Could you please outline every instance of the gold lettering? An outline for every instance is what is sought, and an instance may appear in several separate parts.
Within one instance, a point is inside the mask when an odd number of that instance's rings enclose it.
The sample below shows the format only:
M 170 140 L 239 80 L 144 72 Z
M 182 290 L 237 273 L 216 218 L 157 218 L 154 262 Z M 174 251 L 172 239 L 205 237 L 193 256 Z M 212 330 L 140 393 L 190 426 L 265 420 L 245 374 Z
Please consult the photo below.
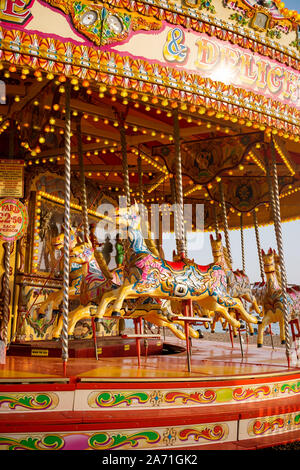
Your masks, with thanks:
M 242 82 L 249 85 L 253 85 L 255 82 L 257 78 L 257 71 L 253 70 L 254 61 L 253 56 L 247 53 L 243 53 L 242 55 L 241 53 L 240 64 L 240 69 L 241 73 L 240 78 Z
M 267 76 L 267 84 L 270 91 L 270 92 L 275 94 L 279 92 L 280 91 L 282 87 L 282 83 L 283 71 L 281 67 L 277 66 L 271 68 L 268 73 Z
M 257 82 L 257 87 L 261 89 L 265 89 L 267 85 L 267 75 L 269 64 L 265 61 L 261 59 L 256 62 L 256 63 L 258 71 Z
M 220 50 L 218 45 L 209 40 L 203 38 L 195 42 L 198 47 L 197 56 L 195 63 L 197 68 L 207 70 L 213 69 L 219 61 L 220 54 Z

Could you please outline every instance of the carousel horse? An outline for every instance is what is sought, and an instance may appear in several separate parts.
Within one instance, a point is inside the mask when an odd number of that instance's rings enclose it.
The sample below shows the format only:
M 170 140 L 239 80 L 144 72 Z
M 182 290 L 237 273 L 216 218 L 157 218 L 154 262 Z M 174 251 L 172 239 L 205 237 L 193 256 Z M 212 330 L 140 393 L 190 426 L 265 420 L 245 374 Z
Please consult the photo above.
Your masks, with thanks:
M 263 310 L 263 318 L 258 327 L 257 347 L 262 347 L 263 343 L 263 333 L 266 326 L 272 323 L 279 323 L 281 343 L 285 344 L 285 330 L 284 307 L 282 289 L 276 273 L 275 256 L 275 252 L 270 248 L 267 254 L 262 250 L 262 254 L 264 266 L 264 270 L 266 275 L 266 282 L 260 285 L 260 296 L 259 301 L 262 302 Z M 290 320 L 292 317 L 299 314 L 300 293 L 295 290 L 292 292 L 288 288 L 287 295 L 288 319 Z
M 101 259 L 101 269 L 97 262 L 94 250 L 90 242 L 84 242 L 72 247 L 70 251 L 70 257 L 71 265 L 82 266 L 79 297 L 80 305 L 75 309 L 69 313 L 68 328 L 68 335 L 72 337 L 77 322 L 84 318 L 93 316 L 97 318 L 95 305 L 100 301 L 103 294 L 110 289 L 116 289 L 122 284 L 123 274 L 123 268 L 116 268 L 110 272 L 109 277 L 102 271 L 105 261 Z M 160 327 L 167 327 L 180 339 L 185 339 L 185 334 L 176 325 L 184 326 L 183 322 L 176 321 L 172 322 L 172 317 L 176 317 L 172 313 L 169 305 L 148 298 L 144 303 L 134 302 L 127 303 L 124 313 L 128 319 L 142 317 L 146 320 Z M 53 333 L 53 338 L 57 338 L 60 336 L 63 324 L 63 320 L 61 316 Z M 199 334 L 191 326 L 189 329 L 189 335 L 195 338 L 199 338 Z M 109 309 L 104 316 L 110 316 Z
M 226 247 L 222 243 L 222 239 L 220 233 L 216 241 L 211 234 L 210 239 L 214 261 L 215 264 L 218 264 L 225 270 L 227 279 L 228 287 L 228 291 L 232 297 L 236 297 L 241 298 L 246 301 L 250 303 L 252 308 L 257 314 L 262 315 L 256 299 L 252 292 L 251 284 L 249 278 L 243 271 L 239 270 L 233 271 L 231 263 Z
M 222 316 L 215 312 L 207 309 L 200 305 L 196 302 L 193 302 L 193 311 L 194 315 L 201 317 L 206 317 L 214 319 L 212 322 L 208 322 L 204 323 L 204 327 L 209 330 L 209 325 L 212 333 L 215 331 L 217 321 L 220 321 L 224 330 L 226 327 L 226 322 Z M 183 311 L 183 306 L 181 301 L 177 301 L 171 300 L 172 311 L 179 314 Z M 173 262 L 178 262 L 183 260 L 189 263 L 194 263 L 194 261 L 187 258 L 183 258 L 179 255 L 173 249 Z
M 185 260 L 178 262 L 167 261 L 153 254 L 147 247 L 140 229 L 141 219 L 136 206 L 125 210 L 119 210 L 117 217 L 117 223 L 127 225 L 130 253 L 124 274 L 124 282 L 121 287 L 104 294 L 98 308 L 98 316 L 103 318 L 106 308 L 110 302 L 114 301 L 112 314 L 120 315 L 124 300 L 150 296 L 153 298 L 175 300 L 190 300 L 199 302 L 203 307 L 221 314 L 232 326 L 239 327 L 241 322 L 230 316 L 228 309 L 234 307 L 243 319 L 249 322 L 257 323 L 257 319 L 246 312 L 241 301 L 233 298 L 226 291 L 226 273 L 220 266 L 213 264 L 206 266 L 201 266 Z
M 220 264 L 226 273 L 228 292 L 232 297 L 237 297 L 250 303 L 252 309 L 261 316 L 262 314 L 255 296 L 253 292 L 249 278 L 243 271 L 239 270 L 233 271 L 231 261 L 226 248 L 222 243 L 221 235 L 219 234 L 215 240 L 211 234 L 210 239 L 214 261 L 216 264 Z M 253 335 L 254 331 L 251 322 L 249 328 L 250 335 Z M 235 337 L 237 334 L 236 328 L 233 328 L 233 333 Z M 235 311 L 233 309 L 230 314 L 235 315 Z M 227 324 L 222 324 L 224 330 Z M 215 327 L 213 323 L 212 328 Z
M 93 311 L 90 304 L 90 298 L 92 294 L 88 292 L 87 287 L 90 283 L 96 289 L 104 291 L 109 288 L 119 287 L 122 282 L 122 267 L 110 272 L 101 253 L 94 250 L 90 241 L 79 243 L 70 244 L 70 278 L 71 282 L 69 292 L 69 300 L 79 300 L 80 304 L 76 309 L 69 313 L 69 321 L 68 334 L 71 335 L 73 333 L 76 323 L 84 317 L 89 317 Z M 54 340 L 60 336 L 63 324 L 63 320 L 61 315 L 53 332 Z M 55 294 L 60 294 L 57 303 L 59 305 L 63 297 L 63 292 L 62 290 Z M 63 245 L 63 233 L 60 239 L 61 249 Z M 72 281 L 76 281 L 75 285 Z
M 72 300 L 77 299 L 80 293 L 80 285 L 83 273 L 82 266 L 71 262 L 70 269 L 70 279 L 69 298 Z M 45 316 L 47 311 L 51 314 L 53 310 L 57 310 L 59 306 L 63 299 L 63 289 L 52 292 L 39 307 L 38 313 Z M 52 238 L 52 245 L 55 249 L 60 250 L 63 248 L 64 240 L 64 234 L 63 232 L 56 237 Z M 74 228 L 70 228 L 70 251 L 76 246 L 79 241 L 79 238 Z

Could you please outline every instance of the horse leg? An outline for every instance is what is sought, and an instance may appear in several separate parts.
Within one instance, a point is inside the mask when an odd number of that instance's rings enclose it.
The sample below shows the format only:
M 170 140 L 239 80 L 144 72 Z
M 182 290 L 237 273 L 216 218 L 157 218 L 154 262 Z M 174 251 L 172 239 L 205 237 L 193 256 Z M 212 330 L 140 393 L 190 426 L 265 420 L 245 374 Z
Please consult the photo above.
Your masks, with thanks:
M 241 323 L 231 316 L 227 308 L 219 304 L 217 304 L 216 309 L 215 307 L 216 312 L 220 313 L 220 315 L 224 317 L 232 326 L 234 329 L 234 327 L 239 328 Z
M 281 344 L 285 344 L 286 342 L 285 332 L 285 328 L 284 315 L 282 310 L 279 310 L 279 316 L 278 314 L 279 319 L 280 335 L 281 340 Z
M 58 308 L 58 307 L 61 302 L 63 298 L 63 290 L 61 289 L 62 290 L 51 292 L 49 295 L 42 303 L 39 307 L 38 312 L 40 314 L 45 315 L 46 308 L 47 309 L 50 305 L 52 314 L 53 309 Z
M 70 312 L 69 316 L 68 331 L 68 336 L 72 336 L 77 322 L 82 319 L 87 317 L 91 317 L 92 315 L 92 310 L 96 311 L 96 307 L 91 306 L 93 305 L 88 304 L 87 306 L 80 306 Z
M 53 327 L 52 334 L 52 339 L 59 339 L 63 326 L 63 319 L 62 315 L 59 315 L 58 317 L 56 326 Z
M 240 299 L 236 298 L 235 297 L 236 304 L 234 307 L 235 311 L 236 309 L 243 319 L 245 321 L 248 323 L 252 323 L 256 324 L 258 323 L 257 318 L 249 314 L 245 309 Z
M 102 297 L 97 309 L 96 318 L 103 318 L 106 312 L 106 309 L 110 302 L 116 299 L 118 294 L 119 288 L 117 289 L 108 291 L 103 293 Z
M 114 305 L 113 304 L 112 316 L 119 316 L 121 315 L 121 311 L 125 298 L 129 297 L 133 298 L 137 297 L 137 294 L 132 291 L 132 284 L 129 284 L 121 286 L 121 288 L 117 289 L 116 299 Z M 134 295 L 129 295 L 132 294 Z
M 272 311 L 269 312 L 269 310 L 264 316 L 262 320 L 258 325 L 257 348 L 258 347 L 262 347 L 263 345 L 263 333 L 266 325 L 271 323 L 271 320 L 270 315 L 274 315 Z

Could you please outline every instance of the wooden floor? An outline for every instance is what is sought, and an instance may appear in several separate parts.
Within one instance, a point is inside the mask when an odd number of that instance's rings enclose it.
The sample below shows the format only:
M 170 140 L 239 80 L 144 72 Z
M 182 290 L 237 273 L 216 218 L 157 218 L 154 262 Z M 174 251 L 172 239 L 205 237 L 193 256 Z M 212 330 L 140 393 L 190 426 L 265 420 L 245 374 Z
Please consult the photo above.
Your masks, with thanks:
M 123 381 L 138 380 L 148 381 L 155 380 L 184 380 L 188 378 L 194 380 L 214 380 L 221 377 L 226 378 L 272 374 L 279 374 L 300 369 L 300 364 L 293 350 L 288 364 L 285 348 L 274 348 L 266 346 L 258 349 L 256 345 L 248 344 L 243 344 L 243 355 L 238 343 L 233 348 L 230 342 L 214 342 L 203 339 L 193 340 L 192 348 L 191 369 L 189 373 L 187 365 L 187 357 L 185 352 L 173 354 L 142 357 L 140 367 L 136 356 L 124 357 L 84 358 L 68 358 L 65 376 L 61 358 L 6 356 L 6 364 L 0 365 L 0 382 L 11 381 L 27 378 L 33 380 L 62 379 L 66 377 L 72 380 L 85 380 L 89 379 L 102 381 L 109 380 Z M 186 343 L 177 339 L 177 344 L 184 347 Z M 172 339 L 172 344 L 176 343 L 176 340 Z

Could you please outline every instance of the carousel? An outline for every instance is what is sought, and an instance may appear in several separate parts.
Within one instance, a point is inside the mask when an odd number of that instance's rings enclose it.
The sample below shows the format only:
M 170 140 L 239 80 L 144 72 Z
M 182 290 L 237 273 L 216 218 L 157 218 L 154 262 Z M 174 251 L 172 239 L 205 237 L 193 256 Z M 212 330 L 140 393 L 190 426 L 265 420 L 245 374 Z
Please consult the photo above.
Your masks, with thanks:
M 300 304 L 300 286 L 288 284 L 281 223 L 299 219 L 300 161 L 300 116 L 299 85 L 300 15 L 277 0 L 108 0 L 10 0 L 0 3 L 0 198 L 1 309 L 0 314 L 0 450 L 223 450 L 244 450 L 265 448 L 300 440 L 300 359 L 298 351 Z M 211 257 L 209 264 L 197 263 L 191 258 L 189 240 L 204 232 L 210 235 Z M 257 278 L 253 284 L 247 275 L 245 229 L 252 230 L 256 240 Z M 262 249 L 261 226 L 274 225 L 276 245 Z M 240 230 L 242 261 L 232 259 L 231 230 Z M 172 233 L 177 243 L 171 259 L 165 258 L 165 235 Z M 271 333 L 277 326 L 279 331 L 279 344 L 264 345 L 266 327 Z M 212 332 L 221 327 L 225 341 L 207 341 L 204 332 Z

